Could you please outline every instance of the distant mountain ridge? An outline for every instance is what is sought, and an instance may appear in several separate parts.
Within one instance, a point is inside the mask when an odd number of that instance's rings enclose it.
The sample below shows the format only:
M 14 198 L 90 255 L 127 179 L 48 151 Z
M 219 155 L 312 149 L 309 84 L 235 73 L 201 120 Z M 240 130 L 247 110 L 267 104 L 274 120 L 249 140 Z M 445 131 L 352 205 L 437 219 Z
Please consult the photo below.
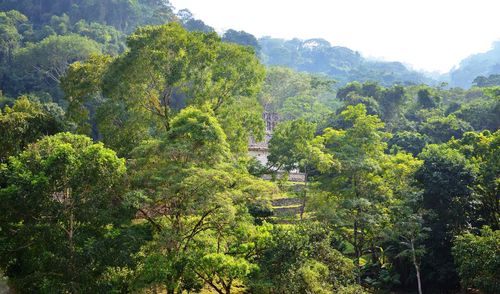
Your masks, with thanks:
M 196 18 L 186 9 L 177 10 L 168 0 L 103 0 L 99 1 L 55 0 L 50 1 L 32 0 L 0 0 L 0 11 L 17 10 L 26 16 L 29 21 L 21 21 L 15 31 L 12 26 L 15 24 L 5 16 L 0 17 L 0 25 L 4 25 L 2 36 L 7 58 L 12 48 L 23 47 L 30 43 L 36 43 L 49 36 L 57 35 L 78 34 L 91 39 L 103 45 L 103 53 L 116 54 L 125 50 L 125 38 L 139 26 L 160 24 L 168 22 L 177 21 L 190 31 L 214 32 L 213 28 Z M 399 62 L 378 61 L 365 58 L 358 52 L 346 47 L 336 46 L 321 38 L 301 40 L 296 38 L 289 40 L 270 37 L 257 38 L 251 34 L 230 29 L 221 36 L 223 40 L 253 47 L 263 63 L 269 66 L 285 66 L 301 72 L 326 75 L 338 81 L 340 85 L 353 81 L 374 81 L 386 86 L 397 84 L 436 84 L 442 81 L 448 82 L 451 87 L 467 88 L 473 85 L 476 77 L 500 74 L 500 42 L 496 42 L 490 51 L 472 55 L 464 59 L 458 67 L 445 74 L 439 76 L 414 70 Z
M 407 68 L 406 66 L 399 62 L 372 61 L 362 57 L 360 53 L 352 50 L 346 47 L 337 46 L 333 46 L 326 40 L 319 38 L 303 40 L 297 39 L 287 40 L 269 37 L 263 37 L 258 40 L 260 48 L 260 53 L 262 61 L 267 65 L 274 66 L 272 65 L 286 66 L 298 71 L 307 72 L 317 74 L 324 74 L 334 78 L 341 84 L 353 81 L 376 81 L 383 85 L 433 83 L 436 82 L 422 73 Z
M 451 70 L 449 74 L 449 81 L 451 86 L 466 88 L 470 87 L 473 83 L 475 78 L 479 76 L 487 76 L 495 74 L 500 74 L 500 41 L 493 43 L 492 49 L 486 52 L 471 55 L 460 62 L 459 67 Z

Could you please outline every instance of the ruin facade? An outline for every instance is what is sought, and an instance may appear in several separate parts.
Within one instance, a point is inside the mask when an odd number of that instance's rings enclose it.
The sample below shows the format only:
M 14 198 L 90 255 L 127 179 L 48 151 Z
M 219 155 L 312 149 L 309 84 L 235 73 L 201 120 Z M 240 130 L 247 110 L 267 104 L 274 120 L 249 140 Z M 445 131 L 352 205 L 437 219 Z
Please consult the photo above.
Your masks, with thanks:
M 258 160 L 262 165 L 266 166 L 268 162 L 269 149 L 268 146 L 270 140 L 274 129 L 279 122 L 280 119 L 278 114 L 273 112 L 263 112 L 263 118 L 266 124 L 265 136 L 263 142 L 258 142 L 252 137 L 250 137 L 248 150 L 250 155 Z M 289 172 L 288 177 L 289 181 L 296 182 L 303 182 L 305 179 L 305 175 L 297 170 Z M 278 178 L 279 177 L 283 176 L 284 172 L 282 171 L 277 171 Z M 262 178 L 271 179 L 270 175 L 266 175 Z

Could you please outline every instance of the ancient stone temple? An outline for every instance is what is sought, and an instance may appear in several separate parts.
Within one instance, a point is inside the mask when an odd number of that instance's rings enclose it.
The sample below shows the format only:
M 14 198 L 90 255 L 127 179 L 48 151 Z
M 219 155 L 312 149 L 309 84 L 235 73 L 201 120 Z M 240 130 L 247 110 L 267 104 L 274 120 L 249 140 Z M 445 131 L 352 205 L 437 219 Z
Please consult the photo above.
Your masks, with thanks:
M 277 113 L 269 112 L 263 112 L 263 118 L 266 124 L 266 129 L 265 134 L 264 141 L 260 142 L 255 142 L 254 138 L 250 138 L 249 147 L 249 154 L 258 160 L 261 164 L 266 165 L 268 161 L 267 157 L 269 153 L 268 148 L 268 144 L 271 137 L 273 131 L 275 127 L 279 121 L 279 117 Z
M 264 141 L 260 142 L 255 142 L 254 138 L 250 138 L 249 147 L 249 154 L 258 160 L 261 164 L 265 166 L 268 162 L 267 158 L 269 154 L 268 144 L 272 136 L 273 131 L 279 121 L 279 114 L 272 112 L 263 112 L 263 118 L 266 124 L 266 128 Z M 288 176 L 289 180 L 293 182 L 302 182 L 306 179 L 304 175 L 298 171 L 291 171 Z M 278 176 L 283 175 L 283 171 L 278 171 Z M 269 177 L 264 176 L 265 179 Z

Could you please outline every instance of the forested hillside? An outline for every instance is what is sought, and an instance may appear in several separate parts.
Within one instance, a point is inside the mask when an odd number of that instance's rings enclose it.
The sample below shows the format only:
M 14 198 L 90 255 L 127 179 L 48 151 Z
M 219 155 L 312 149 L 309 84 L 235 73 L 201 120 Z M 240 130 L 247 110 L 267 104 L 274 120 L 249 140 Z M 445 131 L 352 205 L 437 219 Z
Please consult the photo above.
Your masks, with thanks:
M 450 81 L 452 86 L 463 87 L 469 87 L 473 84 L 476 77 L 481 76 L 487 77 L 494 74 L 500 74 L 500 42 L 495 42 L 492 49 L 484 53 L 472 55 L 461 61 L 461 62 L 458 68 L 454 69 L 450 72 Z M 496 85 L 500 85 L 497 81 Z
M 138 0 L 81 1 L 0 0 L 0 60 L 1 66 L 0 141 L 0 293 L 252 293 L 327 293 L 352 294 L 375 293 L 500 293 L 500 90 L 497 75 L 478 76 L 469 90 L 422 83 L 426 80 L 397 63 L 371 63 L 347 48 L 334 47 L 320 39 L 303 41 L 266 38 L 259 40 L 245 32 L 229 30 L 222 36 L 186 10 L 177 11 L 166 1 Z M 248 143 L 266 139 L 267 164 L 249 156 Z M 263 120 L 263 112 L 279 118 L 275 126 Z
M 299 40 L 300 39 L 287 40 L 277 39 L 269 37 L 259 39 L 259 44 L 261 48 L 263 62 L 268 65 L 273 65 L 286 66 L 296 70 L 310 73 L 323 74 L 327 75 L 343 84 L 353 81 L 375 81 L 384 85 L 403 84 L 418 84 L 426 82 L 433 82 L 432 79 L 426 77 L 421 73 L 407 69 L 404 65 L 398 62 L 393 62 L 371 61 L 364 58 L 357 52 L 355 52 L 348 48 L 336 46 L 332 46 L 325 40 L 321 39 Z

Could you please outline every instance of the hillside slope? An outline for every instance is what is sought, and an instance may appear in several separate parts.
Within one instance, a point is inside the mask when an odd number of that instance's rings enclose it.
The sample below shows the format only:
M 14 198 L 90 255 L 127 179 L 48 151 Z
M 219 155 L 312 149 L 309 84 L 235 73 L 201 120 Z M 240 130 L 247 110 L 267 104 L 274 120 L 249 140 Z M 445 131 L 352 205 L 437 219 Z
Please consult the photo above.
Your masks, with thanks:
M 298 39 L 286 40 L 268 37 L 264 37 L 259 40 L 263 62 L 267 65 L 275 65 L 286 66 L 296 70 L 306 72 L 318 74 L 324 74 L 334 78 L 342 84 L 353 81 L 375 81 L 384 85 L 401 84 L 409 84 L 432 83 L 432 79 L 426 77 L 421 73 L 406 68 L 402 63 L 398 62 L 371 61 L 365 58 L 358 52 L 345 47 L 333 46 L 327 41 L 323 39 L 314 39 L 302 40 Z
M 500 73 L 500 42 L 495 42 L 489 51 L 472 55 L 461 61 L 459 67 L 450 71 L 450 85 L 453 86 L 467 88 L 471 86 L 475 78 L 479 76 L 487 76 Z

